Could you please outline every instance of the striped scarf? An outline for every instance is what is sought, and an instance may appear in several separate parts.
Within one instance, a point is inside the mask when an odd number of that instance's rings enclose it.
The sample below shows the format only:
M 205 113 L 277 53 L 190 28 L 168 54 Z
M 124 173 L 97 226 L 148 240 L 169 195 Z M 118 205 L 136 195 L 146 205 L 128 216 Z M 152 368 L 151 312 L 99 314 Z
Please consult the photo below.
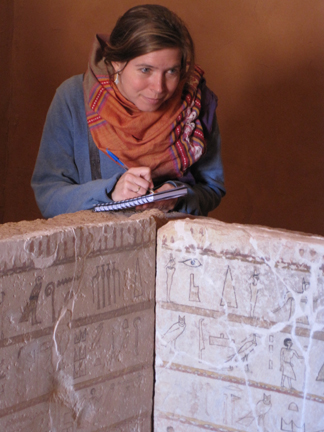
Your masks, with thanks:
M 110 78 L 102 54 L 102 50 L 100 42 L 104 43 L 103 35 L 96 37 L 91 53 L 88 68 L 84 78 L 84 92 L 87 122 L 96 146 L 108 156 L 127 168 L 142 166 L 147 166 L 151 168 L 153 180 L 158 181 L 180 178 L 185 175 L 191 165 L 197 161 L 204 153 L 206 149 L 202 126 L 199 119 L 201 107 L 201 85 L 203 78 L 203 71 L 196 65 L 185 87 L 180 83 L 175 93 L 169 100 L 165 101 L 159 109 L 153 112 L 142 112 L 132 103 L 122 96 L 114 82 Z

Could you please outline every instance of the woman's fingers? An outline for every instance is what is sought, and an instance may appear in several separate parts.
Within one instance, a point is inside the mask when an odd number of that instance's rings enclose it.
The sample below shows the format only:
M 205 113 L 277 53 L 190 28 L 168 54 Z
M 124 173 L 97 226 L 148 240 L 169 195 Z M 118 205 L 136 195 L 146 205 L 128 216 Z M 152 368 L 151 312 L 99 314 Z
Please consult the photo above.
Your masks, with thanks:
M 152 188 L 153 187 L 153 183 L 151 175 L 151 169 L 148 167 L 136 167 L 134 168 L 130 168 L 128 171 L 129 174 L 133 174 L 137 177 L 144 179 L 148 182 L 148 188 Z
M 137 168 L 132 168 L 122 175 L 116 184 L 111 196 L 114 201 L 118 201 L 127 199 L 146 194 L 147 190 L 153 187 L 150 168 L 146 167 L 135 167 Z
M 178 199 L 172 199 L 170 200 L 166 200 L 152 203 L 144 204 L 140 206 L 136 206 L 136 210 L 144 210 L 149 209 L 156 208 L 164 212 L 172 211 L 174 208 L 176 204 Z

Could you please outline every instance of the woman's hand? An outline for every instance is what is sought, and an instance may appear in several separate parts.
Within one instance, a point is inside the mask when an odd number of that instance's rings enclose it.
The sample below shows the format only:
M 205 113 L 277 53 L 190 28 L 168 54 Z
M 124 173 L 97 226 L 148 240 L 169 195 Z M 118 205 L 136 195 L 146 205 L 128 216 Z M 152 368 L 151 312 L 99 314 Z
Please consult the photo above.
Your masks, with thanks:
M 148 167 L 138 167 L 134 168 L 131 168 L 121 176 L 119 180 L 118 180 L 112 193 L 111 192 L 111 197 L 113 201 L 118 201 L 138 197 L 146 194 L 149 189 L 154 187 L 153 182 L 151 176 L 151 169 Z
M 136 207 L 136 210 L 143 210 L 153 208 L 157 208 L 164 212 L 167 212 L 173 210 L 177 202 L 178 198 L 174 198 L 176 199 L 172 199 L 160 201 L 155 202 L 141 205 Z M 171 190 L 176 187 L 171 184 L 167 183 L 166 183 L 154 192 L 160 192 L 164 191 Z

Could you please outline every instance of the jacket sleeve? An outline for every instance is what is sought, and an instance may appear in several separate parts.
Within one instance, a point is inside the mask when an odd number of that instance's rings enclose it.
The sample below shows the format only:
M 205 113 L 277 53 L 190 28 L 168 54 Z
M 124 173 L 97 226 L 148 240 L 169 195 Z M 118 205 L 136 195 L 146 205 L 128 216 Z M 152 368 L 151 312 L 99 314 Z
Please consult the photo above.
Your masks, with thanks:
M 216 115 L 217 97 L 206 87 L 203 93 L 202 123 L 207 146 L 207 152 L 190 168 L 190 172 L 187 177 L 188 181 L 184 177 L 183 181 L 175 181 L 169 182 L 177 186 L 185 185 L 188 189 L 188 194 L 184 197 L 180 198 L 174 210 L 177 211 L 194 215 L 200 215 L 205 216 L 219 205 L 222 198 L 226 192 L 224 185 L 224 176 L 221 155 L 221 138 Z
M 96 204 L 111 201 L 107 195 L 113 188 L 121 173 L 113 172 L 109 179 L 91 180 L 91 176 L 87 138 L 87 125 L 83 105 L 79 106 L 83 98 L 82 87 L 78 86 L 65 82 L 57 91 L 48 112 L 44 128 L 39 151 L 31 183 L 34 191 L 36 200 L 42 214 L 46 219 L 63 213 L 69 213 L 91 208 Z

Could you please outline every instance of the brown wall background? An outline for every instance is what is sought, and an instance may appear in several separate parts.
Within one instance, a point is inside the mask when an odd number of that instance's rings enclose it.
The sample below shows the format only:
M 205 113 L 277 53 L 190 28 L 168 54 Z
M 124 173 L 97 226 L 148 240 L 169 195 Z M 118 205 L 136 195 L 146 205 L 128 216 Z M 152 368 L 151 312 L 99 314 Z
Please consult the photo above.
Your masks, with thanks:
M 324 0 L 161 0 L 157 2 L 177 12 L 186 22 L 195 41 L 198 62 L 205 72 L 208 84 L 219 97 L 218 115 L 223 143 L 223 156 L 228 194 L 219 208 L 209 215 L 224 221 L 263 225 L 324 235 Z M 144 1 L 128 0 L 3 0 L 0 6 L 1 39 L 0 48 L 0 143 L 0 223 L 40 217 L 30 186 L 30 181 L 47 110 L 56 89 L 63 80 L 86 69 L 89 48 L 95 33 L 109 32 L 116 20 L 126 9 Z

